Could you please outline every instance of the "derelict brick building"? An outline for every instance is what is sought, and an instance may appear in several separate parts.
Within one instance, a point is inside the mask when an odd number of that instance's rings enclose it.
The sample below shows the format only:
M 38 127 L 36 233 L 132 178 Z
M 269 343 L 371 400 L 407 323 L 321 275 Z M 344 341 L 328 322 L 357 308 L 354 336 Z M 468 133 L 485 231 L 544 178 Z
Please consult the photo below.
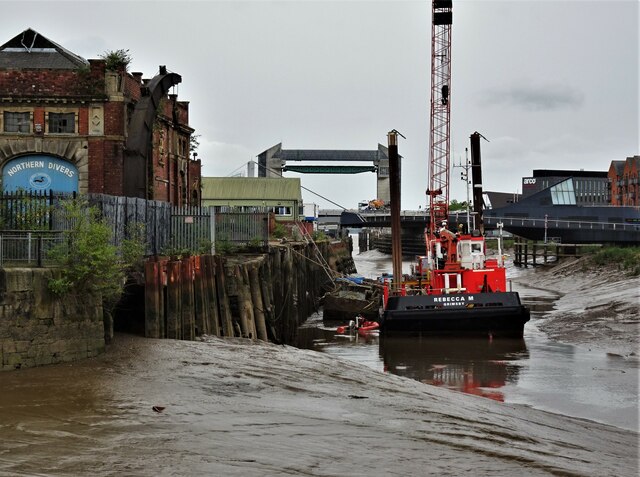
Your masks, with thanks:
M 181 77 L 162 68 L 151 80 L 142 80 L 142 73 L 128 73 L 124 64 L 109 70 L 106 59 L 85 60 L 31 29 L 27 29 L 0 47 L 0 167 L 3 191 L 10 191 L 19 189 L 63 192 L 100 193 L 165 201 L 178 205 L 190 204 L 199 205 L 201 173 L 200 161 L 190 159 L 190 141 L 194 131 L 189 125 L 189 103 L 177 100 L 177 95 L 168 94 L 171 87 L 181 82 Z

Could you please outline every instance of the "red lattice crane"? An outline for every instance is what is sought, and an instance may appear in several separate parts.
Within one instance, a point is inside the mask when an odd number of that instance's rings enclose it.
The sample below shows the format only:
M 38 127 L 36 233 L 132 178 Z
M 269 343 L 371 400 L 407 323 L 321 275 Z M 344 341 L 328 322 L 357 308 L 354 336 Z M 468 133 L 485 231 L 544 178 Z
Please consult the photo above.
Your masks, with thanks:
M 434 238 L 434 234 L 448 218 L 450 165 L 450 119 L 451 97 L 451 38 L 452 16 L 452 0 L 432 0 L 432 7 L 431 82 L 430 127 L 430 148 L 429 187 L 426 193 L 429 197 L 430 219 L 427 240 L 428 245 Z

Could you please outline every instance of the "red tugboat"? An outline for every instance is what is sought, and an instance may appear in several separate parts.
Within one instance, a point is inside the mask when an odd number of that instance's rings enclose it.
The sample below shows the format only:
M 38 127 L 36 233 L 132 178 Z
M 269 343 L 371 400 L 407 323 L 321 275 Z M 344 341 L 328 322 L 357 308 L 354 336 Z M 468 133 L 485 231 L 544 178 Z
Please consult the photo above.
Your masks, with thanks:
M 381 332 L 386 335 L 395 332 L 430 335 L 440 334 L 522 338 L 524 325 L 529 319 L 529 310 L 521 303 L 518 293 L 507 290 L 506 271 L 502 262 L 500 246 L 498 258 L 487 258 L 484 238 L 479 234 L 455 234 L 443 228 L 436 237 L 427 241 L 431 246 L 429 257 L 419 257 L 415 275 L 403 283 L 399 291 L 391 292 L 387 286 L 384 291 L 384 310 L 380 326 Z M 441 268 L 436 265 L 443 260 L 444 264 Z
M 442 334 L 523 337 L 524 324 L 529 320 L 529 311 L 521 302 L 517 292 L 507 291 L 506 271 L 504 267 L 500 239 L 497 258 L 487 258 L 482 219 L 482 186 L 480 156 L 480 133 L 471 135 L 472 175 L 477 230 L 467 233 L 453 232 L 447 228 L 449 195 L 451 79 L 451 44 L 452 0 L 432 0 L 432 50 L 431 107 L 429 189 L 429 225 L 425 233 L 426 257 L 420 257 L 412 278 L 403 281 L 401 257 L 400 230 L 400 169 L 397 151 L 397 130 L 389 133 L 389 165 L 391 205 L 393 278 L 390 288 L 386 285 L 384 291 L 384 309 L 380 322 L 380 329 L 383 335 L 395 332 L 418 334 Z

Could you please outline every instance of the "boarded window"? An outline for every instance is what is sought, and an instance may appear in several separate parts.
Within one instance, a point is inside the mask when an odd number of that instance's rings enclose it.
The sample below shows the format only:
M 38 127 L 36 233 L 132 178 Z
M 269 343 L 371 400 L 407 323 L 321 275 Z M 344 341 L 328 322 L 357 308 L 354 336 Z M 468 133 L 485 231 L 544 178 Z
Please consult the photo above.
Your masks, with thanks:
M 49 119 L 49 133 L 75 133 L 75 113 L 49 113 L 48 117 Z
M 30 133 L 30 112 L 10 112 L 4 111 L 4 132 L 23 133 Z

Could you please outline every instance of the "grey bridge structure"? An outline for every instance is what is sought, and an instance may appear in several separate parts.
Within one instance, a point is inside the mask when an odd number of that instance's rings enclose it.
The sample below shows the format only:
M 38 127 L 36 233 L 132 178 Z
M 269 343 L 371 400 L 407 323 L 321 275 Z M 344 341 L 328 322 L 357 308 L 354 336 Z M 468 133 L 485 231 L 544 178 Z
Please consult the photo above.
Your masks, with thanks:
M 507 208 L 485 210 L 483 222 L 485 231 L 494 231 L 500 222 L 504 230 L 525 239 L 537 241 L 548 240 L 559 243 L 583 244 L 596 243 L 627 245 L 637 245 L 640 241 L 640 212 L 634 206 L 624 208 L 607 208 L 619 215 L 614 217 L 598 217 L 596 221 L 574 216 L 554 217 L 535 216 L 532 212 L 530 217 L 514 214 Z M 354 210 L 326 209 L 319 212 L 319 226 L 332 225 L 351 228 L 378 227 L 391 227 L 391 222 L 389 211 L 358 211 Z M 428 225 L 429 217 L 424 211 L 401 211 L 401 227 L 404 233 L 416 233 L 422 231 Z M 455 230 L 458 224 L 463 224 L 467 221 L 466 212 L 451 212 L 449 216 L 449 222 Z M 590 207 L 591 210 L 605 208 Z M 563 209 L 560 205 L 557 210 Z
M 340 209 L 320 209 L 318 222 L 320 226 L 325 225 L 334 225 L 342 227 L 355 228 L 375 227 L 384 228 L 391 227 L 391 218 L 390 211 L 386 210 L 380 211 L 359 211 L 351 209 L 344 210 Z M 400 212 L 400 222 L 403 230 L 422 233 L 428 225 L 430 218 L 428 214 L 425 210 L 404 210 Z M 455 226 L 458 224 L 465 223 L 467 219 L 466 212 L 451 212 L 449 216 L 450 223 Z
M 376 172 L 376 183 L 377 199 L 381 199 L 386 202 L 390 202 L 389 164 L 388 149 L 379 143 L 376 150 L 324 150 L 302 149 L 282 149 L 282 142 L 264 151 L 258 155 L 258 177 L 281 177 L 282 173 L 288 171 L 302 173 L 327 174 L 354 174 L 368 172 Z M 345 163 L 348 165 L 330 165 L 330 163 Z M 296 162 L 313 164 L 290 164 Z

